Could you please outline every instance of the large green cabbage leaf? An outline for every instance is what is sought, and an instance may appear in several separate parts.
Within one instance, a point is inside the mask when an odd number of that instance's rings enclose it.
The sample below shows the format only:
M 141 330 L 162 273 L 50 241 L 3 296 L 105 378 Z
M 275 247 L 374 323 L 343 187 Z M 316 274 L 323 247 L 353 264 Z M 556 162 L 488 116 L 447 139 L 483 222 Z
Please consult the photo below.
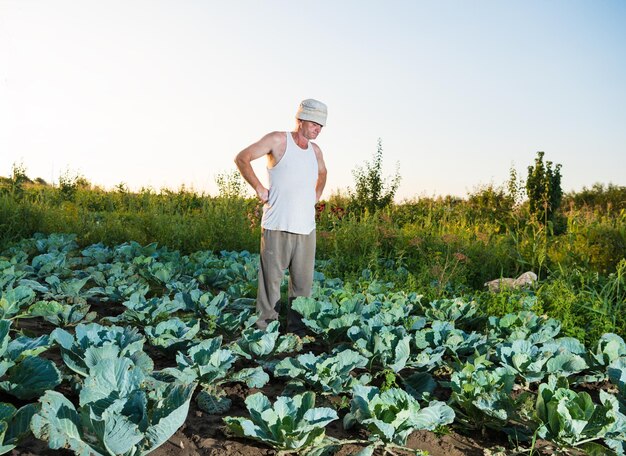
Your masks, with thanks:
M 606 436 L 614 437 L 616 425 L 620 424 L 621 419 L 618 408 L 617 401 L 611 400 L 606 393 L 601 395 L 602 404 L 594 403 L 590 395 L 585 391 L 577 392 L 570 389 L 566 378 L 551 375 L 546 383 L 542 383 L 539 387 L 536 403 L 536 417 L 540 424 L 537 431 L 538 436 L 551 441 L 561 448 L 568 448 L 587 445 L 591 442 L 602 439 Z M 607 449 L 606 454 L 610 454 Z
M 14 449 L 19 442 L 30 434 L 30 430 L 29 425 L 32 417 L 37 410 L 37 405 L 33 404 L 28 404 L 18 409 L 11 404 L 5 403 L 0 403 L 0 454 L 4 454 Z
M 22 336 L 10 341 L 9 330 L 12 322 L 8 320 L 0 320 L 0 389 L 20 399 L 26 400 L 37 398 L 47 390 L 53 389 L 61 383 L 61 375 L 54 363 L 50 360 L 36 356 L 49 347 L 49 336 L 42 336 L 34 339 Z
M 141 365 L 145 371 L 151 371 L 153 366 L 152 361 L 142 349 L 146 339 L 140 334 L 136 328 L 112 326 L 108 327 L 95 323 L 89 324 L 80 324 L 76 327 L 75 336 L 60 328 L 54 329 L 50 338 L 59 344 L 62 358 L 66 365 L 72 370 L 83 376 L 87 376 L 91 367 L 98 363 L 103 358 L 131 357 L 136 365 Z
M 551 340 L 558 335 L 561 329 L 561 323 L 555 319 L 537 315 L 533 312 L 529 311 L 520 311 L 520 312 L 508 314 L 502 317 L 489 316 L 488 323 L 489 339 L 495 342 L 512 342 L 518 340 L 527 340 L 532 344 L 540 344 Z
M 266 396 L 259 392 L 248 397 L 245 402 L 250 415 L 250 419 L 239 417 L 225 417 L 224 420 L 227 425 L 236 435 L 257 440 L 278 450 L 298 450 L 321 445 L 325 435 L 325 426 L 338 418 L 337 413 L 331 408 L 315 408 L 315 393 L 309 392 L 291 397 L 279 396 L 273 405 Z
M 303 346 L 303 340 L 296 335 L 292 334 L 280 335 L 279 330 L 280 324 L 277 320 L 269 324 L 265 330 L 261 330 L 253 328 L 249 328 L 243 331 L 240 337 L 235 343 L 231 345 L 231 350 L 235 353 L 249 360 L 253 360 L 259 361 L 266 360 L 278 354 L 287 353 L 301 350 Z
M 167 441 L 185 421 L 195 384 L 167 383 L 151 380 L 127 358 L 104 359 L 92 368 L 81 390 L 78 409 L 60 393 L 49 390 L 40 400 L 41 410 L 32 417 L 31 428 L 36 437 L 47 442 L 52 449 L 68 448 L 80 455 L 120 455 L 137 456 L 146 455 Z
M 441 401 L 431 401 L 427 407 L 422 408 L 416 399 L 400 388 L 391 388 L 381 393 L 377 387 L 356 385 L 353 390 L 350 412 L 344 416 L 344 428 L 349 429 L 358 423 L 368 429 L 371 434 L 370 440 L 381 440 L 387 443 L 405 445 L 408 437 L 414 430 L 433 430 L 439 426 L 450 424 L 454 421 L 455 414 L 451 408 Z
M 354 385 L 370 383 L 371 377 L 368 373 L 358 377 L 351 375 L 352 370 L 365 367 L 368 362 L 367 358 L 352 350 L 347 349 L 333 355 L 327 354 L 316 356 L 312 353 L 303 354 L 293 358 L 284 358 L 275 366 L 274 375 L 278 377 L 288 377 L 293 381 L 302 383 L 324 393 L 340 394 L 351 390 Z
M 153 374 L 157 378 L 165 380 L 176 379 L 182 382 L 198 382 L 202 386 L 202 390 L 197 399 L 199 407 L 209 413 L 222 413 L 230 409 L 230 400 L 225 400 L 222 385 L 231 382 L 241 382 L 252 388 L 262 388 L 269 380 L 269 375 L 260 367 L 235 370 L 234 365 L 238 358 L 230 349 L 221 348 L 222 338 L 218 337 L 203 341 L 190 348 L 187 353 L 179 352 L 176 357 L 177 367 L 167 368 Z
M 410 343 L 411 337 L 402 326 L 392 326 L 372 327 L 368 325 L 362 326 L 353 326 L 348 331 L 348 336 L 352 342 L 353 348 L 370 361 L 368 367 L 381 370 L 386 369 L 391 369 L 395 374 L 405 368 L 410 357 Z
M 21 316 L 26 316 L 28 306 L 34 302 L 36 295 L 32 288 L 22 285 L 20 285 L 14 288 L 5 289 L 4 291 L 0 290 L 0 318 L 7 319 L 13 319 L 18 318 Z
M 161 349 L 167 353 L 174 353 L 186 350 L 190 345 L 200 330 L 200 321 L 196 320 L 184 321 L 177 317 L 161 322 L 154 326 L 148 326 L 143 329 L 151 345 Z

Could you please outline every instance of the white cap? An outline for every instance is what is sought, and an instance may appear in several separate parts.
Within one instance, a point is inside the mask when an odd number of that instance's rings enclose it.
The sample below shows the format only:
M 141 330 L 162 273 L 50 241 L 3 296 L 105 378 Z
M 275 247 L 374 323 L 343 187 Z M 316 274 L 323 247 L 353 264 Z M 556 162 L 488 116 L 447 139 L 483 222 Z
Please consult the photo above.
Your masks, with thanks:
M 326 124 L 327 114 L 327 106 L 323 103 L 317 100 L 313 99 L 306 99 L 301 102 L 298 109 L 296 116 L 297 119 L 311 121 L 319 124 L 323 126 Z

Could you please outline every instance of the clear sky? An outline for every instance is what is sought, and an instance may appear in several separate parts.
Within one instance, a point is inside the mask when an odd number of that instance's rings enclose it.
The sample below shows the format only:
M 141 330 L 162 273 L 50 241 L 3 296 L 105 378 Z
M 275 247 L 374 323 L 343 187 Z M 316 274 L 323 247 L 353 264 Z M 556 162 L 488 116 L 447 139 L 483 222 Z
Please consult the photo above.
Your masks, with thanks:
M 483 184 L 504 184 L 513 165 L 524 177 L 538 150 L 545 151 L 547 160 L 562 164 L 563 190 L 579 190 L 596 182 L 626 185 L 626 2 L 620 0 L 466 1 L 266 0 L 197 1 L 151 0 L 0 0 L 0 175 L 9 176 L 13 163 L 23 163 L 29 176 L 57 182 L 61 173 L 81 174 L 94 184 L 110 188 L 122 182 L 132 189 L 144 187 L 177 189 L 182 185 L 215 194 L 215 175 L 234 170 L 233 155 L 271 130 L 292 130 L 298 102 L 315 97 L 329 106 L 328 122 L 317 140 L 324 153 L 329 173 L 326 195 L 353 185 L 352 170 L 371 158 L 381 137 L 386 175 L 393 174 L 396 162 L 400 164 L 400 198 L 449 194 L 463 196 Z M 265 164 L 258 161 L 254 168 L 262 174 Z

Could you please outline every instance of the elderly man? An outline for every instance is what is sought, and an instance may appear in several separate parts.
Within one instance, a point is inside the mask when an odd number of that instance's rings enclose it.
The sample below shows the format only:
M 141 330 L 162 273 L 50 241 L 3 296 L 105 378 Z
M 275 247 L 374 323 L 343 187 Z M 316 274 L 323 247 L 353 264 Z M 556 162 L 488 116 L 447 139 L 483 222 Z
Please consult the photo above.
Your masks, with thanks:
M 265 329 L 269 322 L 278 319 L 280 307 L 280 285 L 285 269 L 289 269 L 289 297 L 287 317 L 287 331 L 303 335 L 305 328 L 299 314 L 291 309 L 291 302 L 298 296 L 310 296 L 312 287 L 316 243 L 315 228 L 315 204 L 319 201 L 325 185 L 327 172 L 321 150 L 314 142 L 327 120 L 327 108 L 325 104 L 313 99 L 306 99 L 300 104 L 296 114 L 296 128 L 290 132 L 271 132 L 241 151 L 235 158 L 235 162 L 243 177 L 255 191 L 259 199 L 264 205 L 261 225 L 262 230 L 257 302 L 257 328 Z M 269 189 L 264 187 L 253 170 L 250 161 L 267 156 L 267 169 L 269 180 Z

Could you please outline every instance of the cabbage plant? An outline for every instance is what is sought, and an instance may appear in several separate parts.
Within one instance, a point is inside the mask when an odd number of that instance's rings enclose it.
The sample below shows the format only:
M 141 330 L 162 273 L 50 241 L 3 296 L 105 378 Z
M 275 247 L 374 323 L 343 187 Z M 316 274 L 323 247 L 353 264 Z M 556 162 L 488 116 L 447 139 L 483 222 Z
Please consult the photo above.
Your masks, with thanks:
M 483 318 L 479 315 L 477 302 L 472 301 L 468 302 L 460 297 L 453 299 L 445 299 L 433 300 L 426 305 L 422 304 L 424 314 L 429 321 L 444 321 L 453 322 L 456 326 L 465 327 L 473 326 Z
M 511 420 L 517 420 L 522 412 L 525 403 L 529 396 L 528 391 L 516 396 L 513 392 L 515 381 L 515 374 L 504 367 L 495 367 L 483 357 L 478 357 L 471 362 L 468 362 L 459 370 L 452 373 L 450 381 L 442 384 L 451 388 L 450 404 L 456 410 L 459 421 L 465 426 L 472 429 L 479 429 L 490 428 L 498 430 L 505 430 Z
M 99 264 L 94 267 L 86 269 L 92 279 L 98 286 L 90 289 L 90 293 L 95 296 L 99 296 L 102 301 L 122 302 L 131 298 L 135 293 L 144 296 L 148 293 L 150 287 L 147 281 L 136 272 L 136 268 L 126 263 L 117 262 L 109 264 Z
M 600 391 L 600 404 L 594 403 L 590 395 L 586 392 L 577 392 L 570 389 L 567 379 L 563 377 L 550 376 L 547 383 L 542 383 L 539 387 L 536 403 L 536 417 L 540 424 L 537 433 L 540 438 L 547 439 L 556 444 L 559 448 L 563 449 L 576 447 L 594 454 L 612 454 L 598 443 L 603 439 L 607 438 L 615 449 L 626 434 L 626 421 L 624 415 L 620 413 L 618 404 L 614 397 L 604 391 Z
M 570 337 L 562 337 L 552 341 L 546 342 L 541 345 L 541 351 L 545 353 L 550 353 L 551 357 L 546 364 L 547 373 L 568 377 L 581 372 L 589 367 L 586 360 L 588 352 L 584 345 L 577 339 Z
M 626 357 L 626 344 L 621 336 L 613 333 L 604 333 L 598 341 L 595 352 L 591 354 L 592 357 L 598 365 L 607 366 L 616 360 L 621 357 Z
M 455 415 L 453 410 L 442 401 L 431 401 L 427 407 L 421 407 L 417 400 L 400 388 L 391 388 L 381 393 L 377 387 L 356 385 L 353 389 L 350 412 L 344 416 L 344 428 L 349 429 L 358 423 L 370 432 L 369 440 L 375 442 L 374 446 L 379 445 L 395 445 L 404 446 L 410 434 L 417 430 L 434 430 L 439 426 L 443 426 L 453 422 Z
M 214 335 L 217 329 L 224 334 L 230 334 L 237 333 L 243 328 L 248 328 L 252 326 L 256 320 L 256 317 L 252 315 L 254 311 L 254 306 L 246 302 L 246 298 L 239 298 L 231 302 L 229 296 L 223 291 L 214 296 L 211 292 L 204 292 L 198 289 L 194 289 L 186 292 L 180 292 L 175 295 L 175 300 L 184 303 L 183 311 L 191 312 L 204 323 L 203 334 Z
M 34 276 L 41 278 L 53 275 L 64 277 L 71 275 L 71 271 L 66 252 L 57 251 L 53 251 L 48 253 L 44 253 L 36 256 L 31 260 L 30 270 Z
M 145 257 L 160 257 L 159 250 L 157 243 L 154 242 L 143 246 L 135 241 L 129 241 L 115 246 L 113 250 L 113 259 L 117 262 L 131 262 L 138 258 Z
M 51 335 L 51 339 L 59 344 L 62 359 L 71 370 L 83 376 L 87 376 L 91 367 L 95 366 L 102 358 L 110 358 L 127 357 L 132 359 L 137 366 L 141 366 L 144 371 L 151 372 L 153 367 L 153 362 L 143 350 L 145 339 L 136 328 L 113 326 L 109 327 L 94 323 L 80 324 L 76 327 L 74 335 L 60 328 L 55 329 Z
M 0 389 L 18 398 L 24 400 L 37 398 L 45 391 L 53 389 L 61 383 L 61 375 L 54 363 L 50 360 L 38 357 L 37 355 L 48 348 L 50 344 L 48 335 L 33 339 L 22 336 L 11 341 L 9 334 L 11 320 L 0 320 Z
M 191 320 L 187 322 L 182 320 L 177 317 L 161 322 L 154 326 L 148 326 L 143 329 L 148 340 L 151 345 L 160 349 L 167 353 L 174 353 L 186 350 L 192 342 L 200 330 L 200 320 Z
M 411 314 L 420 296 L 414 295 L 408 296 L 404 293 L 389 293 L 385 295 L 373 295 L 366 293 L 352 293 L 347 290 L 332 290 L 330 296 L 324 295 L 322 290 L 317 290 L 318 296 L 309 298 L 299 297 L 292 304 L 292 308 L 303 316 L 303 323 L 329 345 L 342 341 L 346 341 L 346 332 L 350 327 L 364 323 L 370 326 L 394 326 L 403 325 L 414 319 Z
M 254 328 L 249 328 L 241 332 L 240 338 L 231 345 L 231 350 L 235 353 L 249 360 L 266 361 L 278 354 L 296 352 L 301 350 L 303 346 L 303 340 L 296 335 L 292 334 L 280 335 L 279 330 L 280 322 L 274 321 L 269 324 L 265 330 L 261 330 Z
M 227 336 L 227 334 L 231 336 L 243 330 L 253 327 L 257 319 L 254 310 L 251 308 L 247 308 L 237 312 L 233 311 L 235 310 L 220 314 L 215 323 L 216 327 L 220 334 Z
M 93 296 L 92 291 L 83 292 L 82 290 L 86 283 L 89 281 L 90 277 L 61 279 L 55 275 L 50 275 L 45 278 L 48 290 L 43 295 L 43 299 L 61 301 L 71 304 L 85 304 L 87 298 Z
M 303 316 L 302 321 L 315 335 L 325 343 L 329 345 L 333 345 L 341 341 L 348 341 L 346 334 L 349 328 L 361 321 L 361 304 L 354 300 L 346 302 L 341 305 L 330 302 L 330 301 L 304 297 L 298 297 L 292 303 L 292 308 Z
M 85 247 L 81 252 L 83 265 L 97 265 L 101 263 L 108 263 L 112 260 L 113 256 L 113 252 L 111 248 L 106 246 L 102 243 L 98 243 Z
M 225 291 L 232 297 L 253 297 L 256 293 L 258 276 L 258 255 L 251 255 L 248 251 L 237 252 L 221 251 L 219 258 L 210 252 L 199 252 L 191 257 L 191 262 L 196 265 L 193 275 L 199 282 L 212 288 Z
M 52 233 L 48 235 L 40 233 L 35 233 L 33 237 L 36 249 L 41 253 L 60 252 L 68 253 L 73 251 L 78 248 L 78 244 L 76 242 L 77 235 L 72 233 Z
M 488 348 L 486 337 L 475 332 L 467 333 L 460 329 L 455 328 L 455 324 L 450 321 L 443 321 L 437 320 L 432 322 L 431 327 L 422 329 L 415 332 L 412 338 L 412 342 L 415 347 L 419 351 L 426 349 L 437 352 L 439 348 L 445 349 L 446 353 L 454 358 L 460 363 L 464 359 L 477 353 L 483 354 L 487 352 Z
M 312 353 L 303 354 L 293 358 L 284 358 L 275 366 L 274 375 L 278 377 L 287 377 L 291 379 L 289 386 L 299 385 L 301 387 L 308 386 L 327 394 L 340 394 L 350 391 L 354 385 L 370 383 L 371 377 L 368 373 L 357 377 L 351 374 L 354 369 L 366 367 L 368 360 L 353 350 L 346 349 L 333 355 L 327 354 L 316 356 Z
M 221 348 L 222 338 L 218 337 L 203 341 L 190 348 L 186 353 L 179 352 L 176 357 L 177 367 L 163 369 L 154 375 L 160 379 L 176 379 L 185 383 L 194 382 L 199 382 L 202 388 L 197 397 L 197 403 L 200 408 L 208 413 L 220 414 L 230 410 L 231 401 L 225 394 L 221 386 L 226 383 L 243 382 L 249 387 L 262 388 L 269 380 L 269 376 L 260 367 L 235 370 L 234 365 L 238 356 L 229 349 Z
M 270 378 L 259 368 L 247 368 L 237 372 L 234 371 L 234 365 L 238 357 L 234 352 L 227 348 L 221 348 L 222 338 L 218 337 L 205 340 L 193 346 L 185 353 L 179 352 L 176 357 L 177 367 L 163 369 L 161 373 L 181 379 L 191 379 L 207 386 L 216 385 L 230 381 L 245 381 L 249 379 L 251 387 L 262 387 Z
M 102 320 L 114 323 L 127 323 L 142 327 L 157 324 L 162 321 L 168 320 L 173 313 L 183 309 L 183 303 L 171 299 L 167 296 L 147 298 L 139 293 L 134 293 L 129 300 L 122 302 L 126 308 L 124 312 L 118 316 L 114 317 L 106 317 Z
M 77 407 L 61 393 L 49 391 L 39 400 L 40 410 L 32 417 L 31 428 L 36 437 L 47 442 L 51 449 L 70 449 L 80 455 L 117 455 L 138 456 L 147 455 L 168 440 L 185 422 L 195 384 L 167 383 L 152 380 L 128 358 L 103 359 L 92 368 L 82 387 Z
M 338 418 L 336 411 L 329 408 L 315 408 L 315 395 L 312 391 L 292 397 L 279 396 L 273 405 L 266 396 L 259 392 L 247 397 L 245 401 L 251 419 L 240 417 L 225 417 L 224 421 L 228 427 L 235 435 L 259 441 L 275 449 L 292 452 L 312 449 L 316 447 L 324 446 L 325 426 Z
M 543 316 L 539 316 L 530 311 L 520 311 L 520 312 L 508 314 L 502 317 L 491 316 L 488 320 L 488 329 L 489 339 L 495 342 L 512 342 L 518 340 L 527 340 L 532 344 L 540 344 L 551 340 L 559 334 L 561 327 L 561 323 L 557 320 Z
M 154 283 L 165 286 L 169 283 L 179 279 L 182 273 L 182 264 L 177 261 L 171 261 L 161 262 L 152 257 L 141 258 L 139 271 L 148 280 Z
M 28 274 L 27 267 L 28 269 L 28 255 L 24 252 L 21 251 L 9 256 L 11 258 L 0 257 L 0 291 L 4 290 L 8 288 L 13 288 L 16 283 L 24 279 Z
M 85 323 L 95 320 L 97 316 L 97 312 L 90 312 L 90 305 L 86 303 L 69 304 L 65 303 L 60 303 L 56 301 L 39 301 L 29 308 L 29 316 L 34 317 L 40 317 L 56 326 L 65 327 L 69 327 L 74 326 L 82 322 Z
M 216 317 L 226 310 L 229 302 L 228 296 L 224 292 L 220 292 L 216 295 L 210 292 L 206 292 L 196 288 L 185 292 L 180 292 L 175 295 L 175 299 L 184 303 L 183 311 L 192 312 L 199 318 L 208 316 L 212 317 Z
M 36 300 L 36 294 L 31 287 L 20 285 L 14 288 L 9 288 L 4 290 L 0 290 L 0 318 L 7 320 L 21 318 L 28 315 L 28 307 Z
M 521 377 L 526 382 L 537 382 L 542 380 L 547 374 L 547 369 L 546 364 L 552 356 L 551 352 L 541 350 L 539 346 L 532 344 L 530 341 L 521 339 L 511 342 L 498 345 L 496 349 L 497 356 L 501 365 L 514 375 Z
M 0 403 L 0 454 L 5 454 L 14 449 L 19 442 L 30 434 L 30 430 L 29 425 L 32 417 L 38 408 L 35 404 L 28 404 L 18 409 L 11 404 L 5 403 Z
M 578 378 L 578 382 L 586 382 L 590 383 L 597 382 L 601 382 L 609 379 L 609 371 L 611 366 L 620 359 L 626 359 L 626 344 L 621 336 L 613 333 L 605 333 L 600 338 L 597 343 L 595 351 L 587 351 L 585 358 L 589 366 L 588 370 L 584 372 L 584 374 Z
M 380 370 L 389 369 L 396 373 L 405 368 L 410 356 L 410 343 L 411 337 L 402 326 L 391 326 L 373 327 L 366 325 L 364 326 L 354 326 L 349 329 L 347 334 L 351 341 L 354 349 L 369 360 L 369 368 L 380 369 Z

